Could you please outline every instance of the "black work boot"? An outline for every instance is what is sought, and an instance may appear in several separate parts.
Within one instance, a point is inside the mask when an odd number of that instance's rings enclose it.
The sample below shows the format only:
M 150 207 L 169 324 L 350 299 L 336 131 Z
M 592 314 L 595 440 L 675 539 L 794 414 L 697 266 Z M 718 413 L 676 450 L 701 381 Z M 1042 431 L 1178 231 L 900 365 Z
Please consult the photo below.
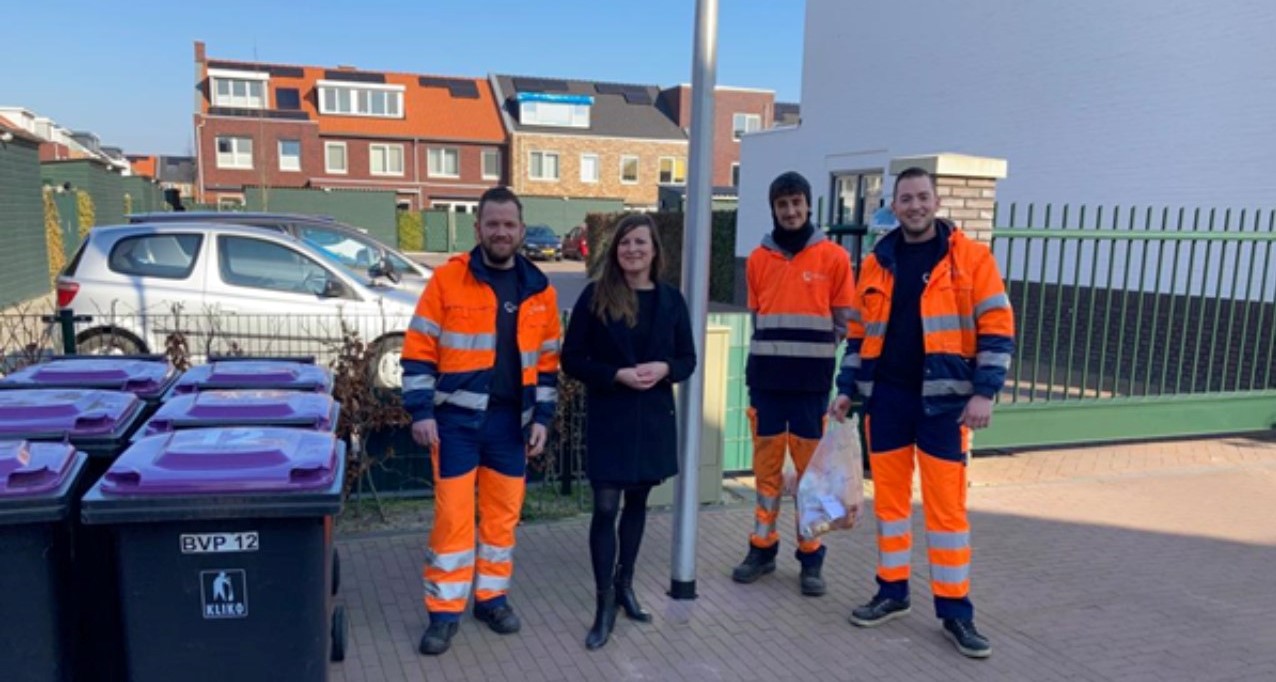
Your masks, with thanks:
M 622 607 L 628 619 L 640 622 L 651 622 L 652 618 L 651 614 L 643 609 L 639 603 L 632 586 L 633 578 L 633 567 L 617 566 L 615 582 L 616 603 Z
M 511 607 L 507 603 L 495 607 L 485 608 L 476 604 L 473 610 L 473 614 L 476 619 L 487 624 L 490 629 L 499 634 L 512 634 L 518 632 L 521 628 L 521 622 Z
M 436 656 L 448 650 L 452 638 L 458 630 L 458 623 L 454 621 L 431 621 L 424 633 L 419 644 L 419 652 L 424 655 Z
M 742 563 L 733 569 L 732 578 L 737 583 L 752 583 L 764 575 L 774 572 L 776 566 L 775 561 L 779 545 L 777 544 L 769 548 L 763 549 L 750 545 L 749 551 Z
M 594 650 L 603 647 L 608 641 L 617 617 L 616 590 L 613 588 L 596 592 L 596 611 L 593 625 L 587 635 L 585 642 L 587 649 Z
M 879 595 L 873 598 L 870 602 L 854 609 L 848 619 L 853 624 L 860 627 L 874 627 L 911 613 L 911 605 L 908 599 L 899 600 Z
M 826 592 L 826 585 L 821 576 L 822 565 L 826 549 L 822 546 L 814 552 L 808 553 L 796 552 L 795 556 L 802 564 L 800 575 L 800 585 L 801 593 L 806 596 L 823 596 Z
M 988 658 L 991 654 L 991 648 L 989 640 L 977 631 L 972 620 L 943 619 L 943 629 L 948 638 L 952 640 L 959 652 L 968 657 L 977 659 Z

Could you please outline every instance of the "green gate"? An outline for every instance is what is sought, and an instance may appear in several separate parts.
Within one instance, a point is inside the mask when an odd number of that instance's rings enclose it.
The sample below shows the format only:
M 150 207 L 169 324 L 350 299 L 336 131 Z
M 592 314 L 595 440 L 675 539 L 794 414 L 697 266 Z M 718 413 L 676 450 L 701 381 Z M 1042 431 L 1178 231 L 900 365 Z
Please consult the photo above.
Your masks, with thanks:
M 1273 352 L 1276 348 L 1276 276 L 1272 261 L 1276 211 L 1130 208 L 1018 209 L 1011 205 L 1003 228 L 994 229 L 994 248 L 1016 316 L 1017 353 L 991 427 L 975 437 L 979 448 L 1020 447 L 1267 430 L 1276 425 L 1276 385 L 1273 381 Z

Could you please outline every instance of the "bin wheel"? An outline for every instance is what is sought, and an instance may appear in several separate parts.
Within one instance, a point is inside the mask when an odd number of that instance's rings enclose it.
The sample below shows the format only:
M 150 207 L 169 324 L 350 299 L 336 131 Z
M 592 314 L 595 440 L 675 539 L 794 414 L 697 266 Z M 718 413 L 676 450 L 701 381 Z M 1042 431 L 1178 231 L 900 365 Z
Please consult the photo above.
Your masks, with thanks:
M 332 561 L 332 581 L 331 592 L 334 597 L 338 594 L 340 585 L 340 562 L 339 553 L 334 546 Z
M 344 661 L 346 652 L 347 636 L 347 623 L 345 609 L 344 605 L 339 605 L 334 608 L 332 616 L 331 649 L 330 660 L 334 662 L 339 662 Z

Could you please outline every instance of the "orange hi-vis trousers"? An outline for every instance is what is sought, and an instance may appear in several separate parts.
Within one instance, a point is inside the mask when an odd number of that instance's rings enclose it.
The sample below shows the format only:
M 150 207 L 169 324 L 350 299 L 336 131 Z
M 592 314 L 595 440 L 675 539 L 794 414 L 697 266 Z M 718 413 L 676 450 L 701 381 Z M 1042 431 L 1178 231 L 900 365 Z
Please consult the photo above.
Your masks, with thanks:
M 512 579 L 515 535 L 524 496 L 526 458 L 519 409 L 490 407 L 479 430 L 449 421 L 446 408 L 437 411 L 440 443 L 431 453 L 435 479 L 435 517 L 423 570 L 425 605 L 432 621 L 458 621 L 474 588 L 476 604 L 491 608 L 503 604 Z M 474 543 L 476 510 L 478 518 L 478 543 Z
M 780 541 L 777 526 L 783 481 L 783 468 L 786 451 L 791 457 L 799 478 L 806 469 L 822 435 L 824 414 L 828 403 L 828 394 L 820 392 L 751 391 L 748 414 L 753 434 L 753 467 L 756 491 L 755 524 L 749 543 L 760 549 L 772 548 Z M 823 546 L 818 538 L 802 538 L 799 534 L 797 541 L 799 554 L 813 554 Z
M 970 529 L 967 517 L 967 456 L 970 446 L 970 430 L 956 422 L 959 413 L 924 415 L 920 396 L 878 381 L 867 407 L 866 427 L 874 488 L 878 546 L 877 577 L 880 595 L 896 599 L 908 598 L 912 545 L 911 498 L 914 467 L 919 468 L 932 591 L 939 618 L 973 619 L 973 606 L 969 598 L 971 556 Z

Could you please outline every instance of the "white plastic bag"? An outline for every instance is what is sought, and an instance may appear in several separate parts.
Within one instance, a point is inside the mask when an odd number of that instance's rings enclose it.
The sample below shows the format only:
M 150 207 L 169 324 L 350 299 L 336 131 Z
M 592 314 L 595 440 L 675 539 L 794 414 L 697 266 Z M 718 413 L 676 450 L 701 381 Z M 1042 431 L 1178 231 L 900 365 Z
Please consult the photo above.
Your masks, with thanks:
M 862 454 L 859 443 L 857 419 L 850 416 L 844 423 L 830 419 L 814 454 L 799 482 L 796 500 L 799 532 L 802 537 L 813 538 L 832 530 L 852 528 L 859 519 L 864 507 Z

